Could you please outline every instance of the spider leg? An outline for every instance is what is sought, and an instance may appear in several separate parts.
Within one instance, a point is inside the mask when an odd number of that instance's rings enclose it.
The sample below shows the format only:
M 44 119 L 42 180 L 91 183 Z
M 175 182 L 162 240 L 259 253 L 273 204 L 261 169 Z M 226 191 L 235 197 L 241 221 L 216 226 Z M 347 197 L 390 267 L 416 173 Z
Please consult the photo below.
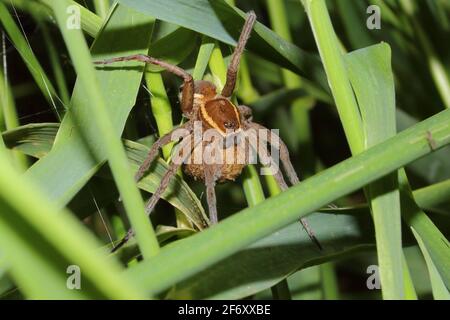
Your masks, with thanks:
M 192 140 L 192 136 L 190 135 L 183 139 L 181 143 L 177 147 L 176 152 L 178 156 L 178 161 L 172 161 L 168 169 L 161 180 L 160 184 L 157 189 L 153 194 L 146 206 L 146 212 L 148 216 L 151 213 L 164 192 L 167 188 L 170 182 L 170 179 L 175 175 L 177 171 L 185 160 L 190 156 L 191 152 L 188 152 L 189 153 L 183 154 L 184 149 L 189 146 L 190 151 L 192 151 L 193 148 L 191 144 Z
M 294 168 L 290 160 L 289 152 L 287 147 L 280 137 L 274 133 L 270 130 L 259 124 L 252 122 L 247 126 L 257 130 L 262 130 L 266 132 L 267 136 L 267 140 L 270 144 L 273 141 L 278 141 L 279 143 L 280 159 L 288 177 L 291 184 L 294 185 L 298 184 L 300 181 Z
M 152 163 L 158 155 L 159 149 L 171 142 L 172 142 L 172 136 L 175 131 L 181 129 L 187 129 L 190 133 L 192 128 L 192 123 L 189 121 L 179 127 L 174 129 L 157 140 L 152 146 L 146 158 L 139 168 L 135 176 L 135 181 L 138 182 L 144 175 L 147 170 L 148 170 Z
M 250 148 L 251 146 L 256 152 L 261 163 L 264 167 L 269 167 L 272 165 L 274 161 L 272 157 L 268 154 L 266 146 L 261 148 L 260 146 L 259 148 L 260 143 L 260 139 L 258 135 L 257 136 L 257 145 L 253 147 L 249 141 Z M 289 188 L 281 172 L 281 170 L 276 170 L 276 171 L 273 175 L 276 181 L 279 186 L 283 191 Z M 267 140 L 266 143 L 267 145 Z
M 250 11 L 247 17 L 242 31 L 236 48 L 232 56 L 230 64 L 227 71 L 227 75 L 226 82 L 221 94 L 225 97 L 229 97 L 232 95 L 235 88 L 240 58 L 244 50 L 246 44 L 249 38 L 256 20 L 256 16 L 254 12 Z
M 211 224 L 218 224 L 218 218 L 216 202 L 215 185 L 218 174 L 218 170 L 220 170 L 218 166 L 210 165 L 205 165 L 205 181 L 207 196 L 208 207 Z
M 289 158 L 289 154 L 286 146 L 282 140 L 278 137 L 280 153 L 280 158 L 282 161 L 283 165 L 288 173 L 290 180 L 293 185 L 299 183 L 298 177 Z M 320 250 L 324 250 L 322 246 L 315 235 L 314 231 L 312 229 L 305 218 L 300 218 L 300 222 L 307 233 L 309 237 L 317 246 Z M 274 161 L 272 157 L 269 157 L 266 148 L 257 148 L 258 155 L 264 166 L 268 166 Z M 281 172 L 281 170 L 277 170 L 273 175 L 277 183 L 282 191 L 285 191 L 288 187 Z M 272 141 L 270 135 L 272 132 L 266 128 L 261 125 L 254 123 L 248 123 L 246 127 L 267 131 L 268 135 L 268 139 L 264 142 Z M 261 137 L 257 134 L 258 139 Z M 289 170 L 291 170 L 289 174 Z M 259 140 L 258 143 L 259 146 Z
M 176 152 L 179 156 L 176 162 L 172 161 L 168 169 L 161 180 L 160 184 L 157 189 L 153 194 L 147 204 L 146 203 L 145 211 L 147 215 L 150 215 L 160 198 L 167 188 L 170 182 L 170 180 L 176 173 L 178 169 L 182 164 L 189 156 L 192 153 L 190 152 L 183 154 L 183 150 L 187 147 L 192 151 L 192 146 L 190 146 L 192 140 L 192 136 L 188 135 L 187 137 L 183 138 L 182 142 L 175 148 L 177 148 Z M 115 252 L 121 247 L 134 235 L 134 231 L 130 228 L 125 236 L 111 251 L 111 253 Z
M 181 107 L 183 114 L 187 115 L 191 113 L 193 107 L 194 99 L 194 81 L 192 76 L 183 69 L 179 67 L 157 59 L 150 56 L 141 54 L 136 54 L 138 55 L 133 55 L 113 58 L 101 61 L 95 61 L 94 64 L 99 65 L 105 65 L 123 61 L 139 61 L 144 63 L 149 64 L 157 65 L 178 76 L 184 79 L 184 84 L 182 90 Z

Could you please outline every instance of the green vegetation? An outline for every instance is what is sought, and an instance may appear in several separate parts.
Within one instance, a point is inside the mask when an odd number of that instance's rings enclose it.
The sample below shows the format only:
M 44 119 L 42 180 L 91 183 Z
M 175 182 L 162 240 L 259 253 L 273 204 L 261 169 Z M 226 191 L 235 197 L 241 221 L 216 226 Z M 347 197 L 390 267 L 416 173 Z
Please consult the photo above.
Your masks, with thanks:
M 449 299 L 450 277 L 450 101 L 450 6 L 447 1 L 367 0 L 233 0 L 88 0 L 0 0 L 0 14 L 2 61 L 0 68 L 0 297 L 4 299 L 149 299 L 259 298 L 282 299 Z M 157 67 L 129 61 L 95 68 L 93 61 L 140 53 L 151 55 L 186 69 L 196 80 L 207 79 L 223 87 L 228 63 L 248 10 L 254 10 L 259 18 L 241 62 L 237 89 L 231 101 L 252 107 L 254 120 L 270 128 L 278 129 L 302 182 L 281 193 L 272 176 L 259 176 L 260 166 L 247 166 L 239 180 L 216 186 L 220 223 L 206 229 L 207 208 L 203 184 L 179 173 L 172 181 L 150 219 L 144 214 L 144 203 L 156 189 L 167 168 L 173 145 L 165 146 L 158 161 L 136 186 L 132 177 L 154 141 L 184 121 L 177 101 L 182 80 Z M 109 251 L 131 225 L 137 234 L 122 250 L 110 255 Z M 319 250 L 309 239 L 298 219 L 306 216 L 324 250 Z M 78 266 L 81 273 L 81 290 L 70 290 L 71 266 Z M 369 29 L 367 19 L 377 19 L 376 11 L 366 11 L 371 4 L 380 9 L 380 29 Z M 371 289 L 373 268 L 379 273 L 380 288 Z

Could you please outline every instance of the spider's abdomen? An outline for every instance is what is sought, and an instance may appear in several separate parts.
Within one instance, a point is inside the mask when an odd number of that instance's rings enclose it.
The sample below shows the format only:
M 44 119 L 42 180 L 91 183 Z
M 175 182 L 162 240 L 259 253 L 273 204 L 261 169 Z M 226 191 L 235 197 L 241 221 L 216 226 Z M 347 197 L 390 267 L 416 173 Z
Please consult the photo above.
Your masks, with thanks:
M 241 174 L 243 169 L 246 165 L 245 161 L 246 157 L 245 153 L 240 147 L 236 145 L 232 145 L 226 149 L 216 149 L 223 154 L 221 158 L 225 160 L 219 163 L 213 164 L 219 169 L 220 174 L 217 178 L 217 182 L 234 181 Z M 204 181 L 205 167 L 205 163 L 208 163 L 203 158 L 199 161 L 194 161 L 196 160 L 194 156 L 195 150 L 191 155 L 186 163 L 183 168 L 185 173 L 190 176 L 197 180 Z M 233 148 L 235 150 L 229 150 L 229 148 Z M 199 146 L 195 149 L 203 147 Z

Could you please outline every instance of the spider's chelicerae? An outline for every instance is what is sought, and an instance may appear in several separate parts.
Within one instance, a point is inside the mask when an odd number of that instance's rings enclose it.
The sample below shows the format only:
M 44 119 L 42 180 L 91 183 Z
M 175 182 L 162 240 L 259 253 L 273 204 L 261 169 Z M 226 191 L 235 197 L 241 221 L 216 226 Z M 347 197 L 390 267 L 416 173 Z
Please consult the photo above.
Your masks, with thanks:
M 181 107 L 183 115 L 188 119 L 186 123 L 163 136 L 153 144 L 147 157 L 140 167 L 135 177 L 136 181 L 140 180 L 158 155 L 160 148 L 174 140 L 174 131 L 183 129 L 183 134 L 176 134 L 177 138 L 181 140 L 175 152 L 181 160 L 171 162 L 157 189 L 152 196 L 146 206 L 146 213 L 150 214 L 166 189 L 171 179 L 176 173 L 179 167 L 183 165 L 184 172 L 205 183 L 210 220 L 213 225 L 218 222 L 215 191 L 214 190 L 216 182 L 233 181 L 241 174 L 242 170 L 249 161 L 249 153 L 247 148 L 239 148 L 236 142 L 243 139 L 232 139 L 233 144 L 226 143 L 217 143 L 217 139 L 201 139 L 196 143 L 194 128 L 198 123 L 205 130 L 213 131 L 219 137 L 226 141 L 240 133 L 244 133 L 244 142 L 248 140 L 248 131 L 256 131 L 263 134 L 256 134 L 256 139 L 264 139 L 263 143 L 272 145 L 277 151 L 282 164 L 291 184 L 295 185 L 300 181 L 290 161 L 287 146 L 274 133 L 261 125 L 252 121 L 252 113 L 250 108 L 246 106 L 236 106 L 230 100 L 235 88 L 240 58 L 252 31 L 257 15 L 252 11 L 248 15 L 237 45 L 228 68 L 226 82 L 221 92 L 218 93 L 214 84 L 208 81 L 194 81 L 192 76 L 180 68 L 146 55 L 134 55 L 95 62 L 95 64 L 108 64 L 121 61 L 139 61 L 160 66 L 172 73 L 183 78 L 184 82 L 181 91 Z M 216 148 L 216 154 L 225 155 L 226 151 L 232 148 L 234 152 L 231 161 L 205 161 L 204 157 L 200 157 L 201 161 L 191 161 L 197 150 L 212 147 Z M 274 162 L 272 157 L 266 153 L 265 148 L 255 148 L 259 158 L 263 165 L 267 166 Z M 285 191 L 288 187 L 280 170 L 275 170 L 274 176 L 280 188 Z M 312 231 L 308 226 L 305 219 L 300 219 L 310 238 L 321 248 Z M 114 251 L 126 243 L 134 232 L 130 229 L 127 234 L 113 250 Z

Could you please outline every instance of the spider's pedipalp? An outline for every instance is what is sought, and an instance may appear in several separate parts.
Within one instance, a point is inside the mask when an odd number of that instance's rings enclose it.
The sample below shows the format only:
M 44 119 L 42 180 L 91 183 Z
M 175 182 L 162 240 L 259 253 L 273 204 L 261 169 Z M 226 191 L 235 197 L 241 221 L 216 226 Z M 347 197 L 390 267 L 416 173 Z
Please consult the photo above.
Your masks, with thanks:
M 249 107 L 245 105 L 238 105 L 237 107 L 239 111 L 241 118 L 241 122 L 244 123 L 248 123 L 252 122 L 253 118 L 252 109 Z

